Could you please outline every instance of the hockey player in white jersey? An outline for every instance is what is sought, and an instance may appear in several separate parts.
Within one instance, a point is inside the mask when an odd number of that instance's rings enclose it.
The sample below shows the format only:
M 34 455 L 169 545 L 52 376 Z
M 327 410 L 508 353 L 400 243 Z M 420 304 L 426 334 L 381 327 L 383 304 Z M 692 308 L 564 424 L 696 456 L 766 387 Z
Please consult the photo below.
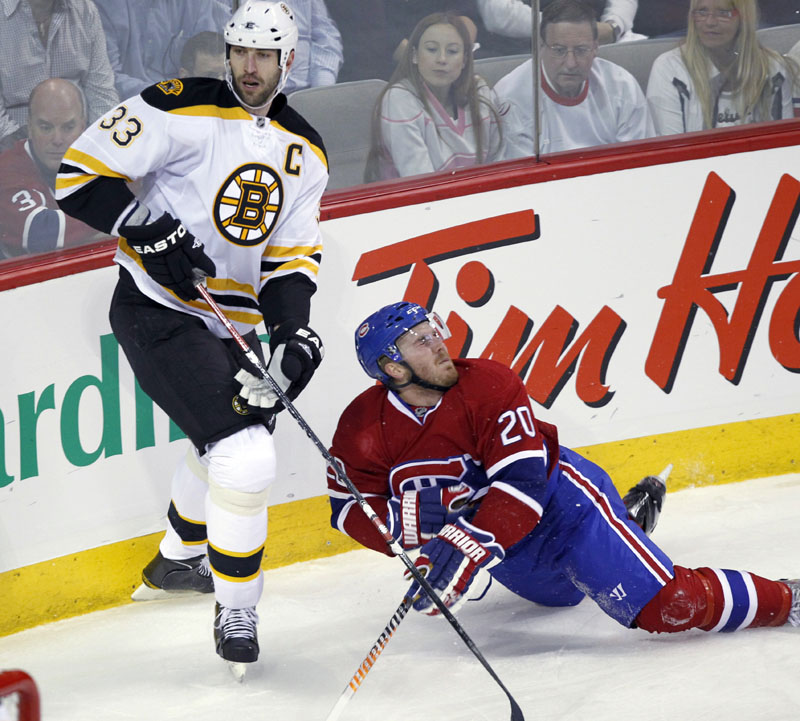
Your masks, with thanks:
M 293 400 L 307 384 L 324 355 L 320 338 L 308 325 L 322 249 L 318 220 L 320 200 L 328 179 L 327 159 L 321 139 L 280 93 L 293 62 L 298 33 L 290 7 L 281 2 L 246 0 L 225 26 L 226 80 L 194 78 L 164 81 L 121 103 L 81 135 L 65 155 L 57 181 L 57 198 L 63 210 L 102 231 L 120 236 L 115 258 L 120 267 L 120 278 L 111 303 L 110 322 L 140 385 L 187 435 L 193 446 L 174 474 L 167 530 L 156 557 L 143 571 L 144 585 L 152 591 L 213 591 L 217 600 L 214 628 L 217 654 L 242 669 L 259 658 L 256 606 L 263 587 L 261 564 L 267 529 L 267 491 L 275 476 L 274 415 L 281 407 L 194 288 L 198 277 L 206 276 L 207 289 L 253 348 L 260 348 L 254 327 L 263 319 L 270 334 L 269 372 Z M 128 188 L 136 180 L 137 196 Z

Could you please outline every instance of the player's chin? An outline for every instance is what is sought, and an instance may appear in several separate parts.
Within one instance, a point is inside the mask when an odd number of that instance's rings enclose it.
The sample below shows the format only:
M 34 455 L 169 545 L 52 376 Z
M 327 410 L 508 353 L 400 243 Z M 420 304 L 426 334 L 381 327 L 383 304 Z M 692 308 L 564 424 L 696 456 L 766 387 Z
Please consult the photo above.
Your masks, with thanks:
M 450 360 L 448 364 L 444 364 L 440 369 L 440 374 L 441 382 L 438 384 L 447 387 L 451 387 L 457 382 L 459 377 L 457 368 Z

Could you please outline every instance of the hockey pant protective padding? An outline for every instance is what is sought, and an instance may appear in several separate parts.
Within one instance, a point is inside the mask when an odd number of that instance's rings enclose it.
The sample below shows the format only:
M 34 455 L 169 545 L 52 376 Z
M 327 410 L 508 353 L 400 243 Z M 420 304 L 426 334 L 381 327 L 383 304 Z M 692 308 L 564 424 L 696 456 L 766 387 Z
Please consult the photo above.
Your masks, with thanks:
M 275 478 L 275 453 L 273 438 L 263 426 L 258 425 L 245 428 L 209 446 L 206 455 L 209 461 L 209 491 L 206 502 L 206 516 L 209 537 L 208 554 L 215 581 L 215 595 L 220 604 L 232 608 L 255 606 L 260 598 L 263 582 L 261 563 L 267 532 L 267 499 L 269 487 Z
M 206 459 L 201 459 L 194 446 L 190 446 L 185 455 L 178 464 L 173 475 L 171 490 L 171 501 L 167 516 L 169 521 L 166 533 L 160 544 L 161 554 L 168 558 L 177 559 L 192 558 L 206 553 L 207 534 L 205 501 L 208 490 L 207 479 L 208 475 Z
M 675 576 L 642 610 L 636 618 L 635 626 L 651 632 L 660 633 L 680 632 L 694 627 L 709 631 L 732 631 L 750 627 L 782 625 L 788 617 L 791 600 L 785 585 L 747 572 L 706 568 L 689 569 L 674 565 Z

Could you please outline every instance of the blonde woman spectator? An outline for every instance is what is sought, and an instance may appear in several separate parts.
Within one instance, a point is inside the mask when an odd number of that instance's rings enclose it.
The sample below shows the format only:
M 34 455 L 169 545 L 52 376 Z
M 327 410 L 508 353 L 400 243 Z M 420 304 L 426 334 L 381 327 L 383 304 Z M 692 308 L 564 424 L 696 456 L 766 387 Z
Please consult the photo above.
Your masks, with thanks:
M 795 69 L 790 61 L 760 44 L 757 38 L 758 10 L 755 0 L 691 0 L 687 37 L 680 46 L 658 57 L 654 62 L 648 82 L 647 95 L 659 135 L 664 135 L 773 120 L 792 117 L 792 91 Z
M 377 102 L 374 116 L 372 146 L 364 178 L 368 181 L 460 168 L 490 162 L 502 158 L 504 147 L 496 95 L 480 77 L 474 75 L 471 39 L 463 18 L 451 13 L 435 13 L 422 19 L 412 32 L 398 67 Z
M 793 97 L 794 117 L 800 117 L 800 77 L 796 76 Z M 787 55 L 800 68 L 800 40 L 792 48 Z
M 29 98 L 33 88 L 45 79 L 57 77 L 74 81 L 86 95 L 90 123 L 112 107 L 119 101 L 114 85 L 114 77 L 106 50 L 105 36 L 95 4 L 89 0 L 0 0 L 0 140 L 14 134 L 21 137 L 25 134 L 19 130 L 27 123 Z

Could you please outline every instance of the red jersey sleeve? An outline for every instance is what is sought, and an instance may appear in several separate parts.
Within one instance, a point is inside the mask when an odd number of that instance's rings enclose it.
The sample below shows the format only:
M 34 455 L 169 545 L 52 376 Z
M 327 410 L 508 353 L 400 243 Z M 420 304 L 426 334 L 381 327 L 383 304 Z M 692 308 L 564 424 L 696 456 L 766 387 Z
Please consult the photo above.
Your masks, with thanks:
M 387 459 L 380 432 L 380 415 L 386 392 L 383 388 L 375 386 L 358 396 L 345 410 L 339 420 L 330 452 L 343 466 L 348 477 L 379 517 L 385 522 L 388 510 L 390 463 Z M 329 465 L 327 471 L 327 483 L 331 509 L 331 525 L 365 546 L 389 555 L 393 555 L 386 541 L 363 511 L 354 497 Z
M 59 209 L 52 193 L 25 148 L 25 141 L 20 141 L 0 156 L 0 245 L 7 256 L 15 256 L 25 253 L 37 253 L 80 245 L 107 237 L 83 223 L 68 216 Z

